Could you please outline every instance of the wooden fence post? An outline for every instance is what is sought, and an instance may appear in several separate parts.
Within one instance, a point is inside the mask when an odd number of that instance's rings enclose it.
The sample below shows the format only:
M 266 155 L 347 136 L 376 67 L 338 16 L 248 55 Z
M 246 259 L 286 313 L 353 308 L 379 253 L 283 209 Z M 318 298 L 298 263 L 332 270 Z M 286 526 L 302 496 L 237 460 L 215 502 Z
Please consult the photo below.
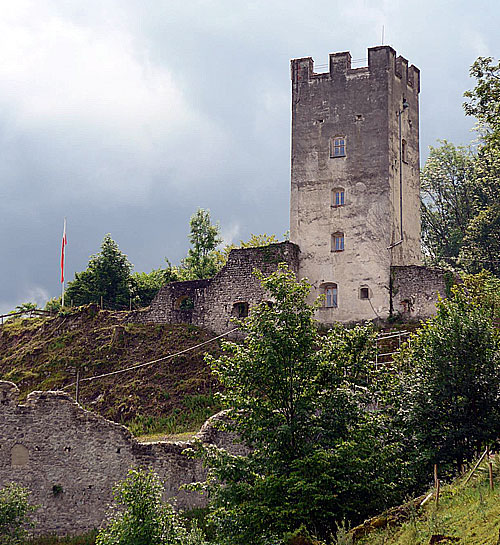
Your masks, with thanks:
M 493 472 L 493 466 L 490 457 L 490 453 L 488 449 L 488 456 L 487 454 L 488 459 L 489 477 L 489 481 L 490 489 L 492 490 L 494 489 Z
M 80 369 L 77 369 L 76 382 L 76 395 L 75 393 L 76 398 L 76 402 L 79 403 L 80 385 Z
M 437 464 L 434 464 L 434 480 L 436 491 L 435 504 L 437 508 L 439 504 L 440 486 L 440 482 L 438 478 L 438 468 Z

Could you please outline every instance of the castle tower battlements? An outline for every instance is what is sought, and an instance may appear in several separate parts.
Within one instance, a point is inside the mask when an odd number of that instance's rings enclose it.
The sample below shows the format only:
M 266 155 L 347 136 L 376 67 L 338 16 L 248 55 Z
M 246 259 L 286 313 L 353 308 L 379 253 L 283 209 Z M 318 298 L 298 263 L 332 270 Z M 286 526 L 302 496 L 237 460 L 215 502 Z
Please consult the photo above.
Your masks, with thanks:
M 314 62 L 312 57 L 299 58 L 291 60 L 291 78 L 293 83 L 300 83 L 316 79 L 328 79 L 332 80 L 338 77 L 362 77 L 367 74 L 375 76 L 379 73 L 390 72 L 404 81 L 407 85 L 420 91 L 420 70 L 413 65 L 408 66 L 408 60 L 401 56 L 396 57 L 396 51 L 391 46 L 379 46 L 368 49 L 368 66 L 352 68 L 352 58 L 350 52 L 333 53 L 329 55 L 329 71 L 316 73 L 314 69 Z
M 309 57 L 291 60 L 292 103 L 291 198 L 290 221 L 291 240 L 300 246 L 299 276 L 308 277 L 313 285 L 313 296 L 325 295 L 325 305 L 319 312 L 319 320 L 325 323 L 387 317 L 390 307 L 389 287 L 391 266 L 419 265 L 420 261 L 419 110 L 420 71 L 387 45 L 368 49 L 368 66 L 353 69 L 350 52 L 333 53 L 329 57 L 328 72 L 315 73 L 313 59 Z

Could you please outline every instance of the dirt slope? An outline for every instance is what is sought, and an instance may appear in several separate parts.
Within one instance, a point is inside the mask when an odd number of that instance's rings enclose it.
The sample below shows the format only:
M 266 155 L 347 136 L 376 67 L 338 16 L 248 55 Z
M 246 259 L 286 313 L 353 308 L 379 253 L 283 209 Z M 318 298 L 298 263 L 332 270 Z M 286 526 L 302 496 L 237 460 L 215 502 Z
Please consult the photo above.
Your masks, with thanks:
M 212 334 L 191 325 L 127 324 L 128 312 L 101 311 L 93 304 L 62 315 L 46 318 L 28 318 L 6 322 L 0 329 L 0 378 L 17 383 L 23 397 L 33 390 L 59 389 L 75 381 L 76 370 L 80 369 L 81 377 L 89 377 L 124 368 L 172 354 L 210 339 Z M 217 389 L 217 383 L 203 359 L 204 353 L 220 354 L 218 341 L 168 360 L 137 370 L 81 384 L 80 401 L 84 406 L 112 420 L 129 424 L 133 432 L 140 433 L 162 431 L 173 433 L 196 428 L 208 416 L 218 410 L 213 394 Z M 68 390 L 73 396 L 76 390 L 72 387 Z

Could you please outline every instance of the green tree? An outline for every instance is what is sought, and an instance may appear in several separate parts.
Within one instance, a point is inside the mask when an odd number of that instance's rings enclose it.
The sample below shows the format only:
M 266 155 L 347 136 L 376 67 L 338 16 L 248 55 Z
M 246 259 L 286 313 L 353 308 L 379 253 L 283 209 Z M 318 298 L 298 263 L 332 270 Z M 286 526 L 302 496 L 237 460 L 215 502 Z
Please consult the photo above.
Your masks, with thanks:
M 27 535 L 26 529 L 30 524 L 29 515 L 37 508 L 29 504 L 29 491 L 18 484 L 11 483 L 4 486 L 0 491 L 0 545 L 16 545 L 24 543 Z
M 91 256 L 86 270 L 75 274 L 75 279 L 69 283 L 65 296 L 67 302 L 73 301 L 76 306 L 93 302 L 100 302 L 101 296 L 105 307 L 111 309 L 128 309 L 132 292 L 131 271 L 133 267 L 128 260 L 127 256 L 121 252 L 116 242 L 107 234 L 102 241 L 100 253 Z
M 472 65 L 470 71 L 470 75 L 476 79 L 476 85 L 474 89 L 465 92 L 464 96 L 469 99 L 464 105 L 465 114 L 475 117 L 480 124 L 478 128 L 485 142 L 497 146 L 500 144 L 500 62 L 495 64 L 492 57 L 479 57 Z
M 470 149 L 465 147 L 457 147 L 444 140 L 439 147 L 431 147 L 429 156 L 421 174 L 421 190 L 422 242 L 426 256 L 435 264 L 448 264 L 455 267 L 463 241 L 464 233 L 473 214 L 473 199 L 475 192 L 473 177 L 474 155 Z
M 148 273 L 143 272 L 139 273 L 137 272 L 132 274 L 131 278 L 132 286 L 132 291 L 134 295 L 134 304 L 144 308 L 149 305 L 158 292 L 160 288 L 170 281 L 173 281 L 172 275 L 170 274 L 168 269 L 155 269 Z
M 500 277 L 500 201 L 485 208 L 478 213 L 470 222 L 468 226 L 464 237 L 463 246 L 460 253 L 460 261 L 469 272 L 476 273 L 484 269 L 489 271 Z
M 282 265 L 277 272 L 265 278 L 257 273 L 273 304 L 264 303 L 252 308 L 251 315 L 239 324 L 246 337 L 242 343 L 224 343 L 224 356 L 217 359 L 206 358 L 224 387 L 222 398 L 228 410 L 226 429 L 237 431 L 248 451 L 247 455 L 232 455 L 223 449 L 199 445 L 197 452 L 209 469 L 207 483 L 198 486 L 208 488 L 212 511 L 212 518 L 218 533 L 218 543 L 260 545 L 281 537 L 285 531 L 297 528 L 303 523 L 313 532 L 325 536 L 335 528 L 335 522 L 347 517 L 357 520 L 394 499 L 388 472 L 395 470 L 385 439 L 384 424 L 364 409 L 372 394 L 365 384 L 374 384 L 373 353 L 373 330 L 359 326 L 350 331 L 339 326 L 329 335 L 320 335 L 314 317 L 316 306 L 307 303 L 310 286 L 304 281 L 297 283 L 295 276 Z
M 131 469 L 124 481 L 115 486 L 114 491 L 115 504 L 122 507 L 106 526 L 100 530 L 96 540 L 96 545 L 204 545 L 205 541 L 200 530 L 194 526 L 189 532 L 180 518 L 174 511 L 171 505 L 162 501 L 163 486 L 159 478 L 152 470 L 136 469 Z
M 55 312 L 59 312 L 61 309 L 61 297 L 55 297 L 50 299 L 45 303 L 44 310 Z
M 16 306 L 14 310 L 9 313 L 10 314 L 15 314 L 21 312 L 26 315 L 30 315 L 31 311 L 35 310 L 39 307 L 36 303 L 30 302 L 26 302 Z
M 477 296 L 472 297 L 465 288 L 456 289 L 453 298 L 439 302 L 436 316 L 432 318 L 415 334 L 401 356 L 404 372 L 400 387 L 400 416 L 417 458 L 418 465 L 423 472 L 423 478 L 429 478 L 432 463 L 444 464 L 441 470 L 444 474 L 446 466 L 451 473 L 465 461 L 470 461 L 486 444 L 496 442 L 500 433 L 500 356 L 498 338 L 493 327 L 490 313 L 486 311 Z
M 190 233 L 189 238 L 191 246 L 188 252 L 188 256 L 184 259 L 179 272 L 183 280 L 208 278 L 215 275 L 217 271 L 217 254 L 215 250 L 217 246 L 222 240 L 220 237 L 220 228 L 218 224 L 212 225 L 209 211 L 200 208 L 191 218 L 190 223 Z
M 477 128 L 480 135 L 480 142 L 474 164 L 474 174 L 475 189 L 473 202 L 475 213 L 467 228 L 460 257 L 460 261 L 463 267 L 470 272 L 476 272 L 482 268 L 490 271 L 497 275 L 500 274 L 500 264 L 498 259 L 500 244 L 500 193 L 499 189 L 500 171 L 500 62 L 495 64 L 491 57 L 479 57 L 471 67 L 470 73 L 476 80 L 476 86 L 463 94 L 468 100 L 464 105 L 466 114 L 476 117 L 478 124 Z

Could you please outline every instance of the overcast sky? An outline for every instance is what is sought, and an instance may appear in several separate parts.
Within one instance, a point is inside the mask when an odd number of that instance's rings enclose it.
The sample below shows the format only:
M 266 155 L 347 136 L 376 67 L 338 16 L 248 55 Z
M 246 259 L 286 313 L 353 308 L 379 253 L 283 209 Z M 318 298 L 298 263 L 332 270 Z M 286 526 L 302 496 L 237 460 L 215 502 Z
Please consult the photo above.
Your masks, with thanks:
M 317 64 L 327 64 L 328 53 L 350 50 L 354 59 L 366 58 L 368 47 L 380 45 L 384 26 L 385 42 L 421 69 L 421 162 L 438 138 L 465 145 L 473 139 L 473 120 L 463 117 L 462 93 L 473 86 L 467 71 L 477 56 L 500 56 L 500 8 L 497 0 L 404 0 L 347 0 L 180 0 L 0 0 L 0 314 L 27 300 L 43 305 L 47 299 L 60 294 L 59 262 L 63 217 L 68 221 L 67 278 L 86 268 L 89 255 L 97 252 L 104 235 L 109 232 L 139 272 L 163 266 L 165 256 L 175 264 L 186 254 L 189 217 L 200 207 L 210 208 L 213 220 L 219 220 L 226 242 L 249 238 L 250 233 L 282 234 L 289 228 L 290 58 L 312 56 Z

